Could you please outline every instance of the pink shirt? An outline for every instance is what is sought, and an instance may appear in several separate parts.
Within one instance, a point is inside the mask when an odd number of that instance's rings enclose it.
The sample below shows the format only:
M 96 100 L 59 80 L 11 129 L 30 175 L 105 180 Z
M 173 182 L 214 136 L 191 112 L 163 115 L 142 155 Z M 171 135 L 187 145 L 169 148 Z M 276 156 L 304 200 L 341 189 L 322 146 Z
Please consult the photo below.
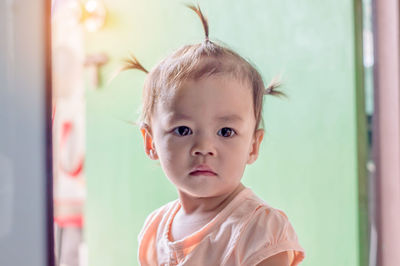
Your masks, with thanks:
M 272 208 L 256 196 L 250 189 L 246 188 L 242 191 L 219 213 L 212 220 L 199 230 L 188 236 L 178 241 L 170 241 L 169 232 L 174 217 L 181 206 L 179 200 L 173 201 L 154 211 L 148 216 L 138 237 L 139 245 L 138 259 L 141 265 L 255 265 L 267 258 L 284 251 L 289 251 L 292 261 L 290 265 L 297 265 L 304 259 L 304 251 L 298 241 L 297 236 L 287 217 L 282 211 Z

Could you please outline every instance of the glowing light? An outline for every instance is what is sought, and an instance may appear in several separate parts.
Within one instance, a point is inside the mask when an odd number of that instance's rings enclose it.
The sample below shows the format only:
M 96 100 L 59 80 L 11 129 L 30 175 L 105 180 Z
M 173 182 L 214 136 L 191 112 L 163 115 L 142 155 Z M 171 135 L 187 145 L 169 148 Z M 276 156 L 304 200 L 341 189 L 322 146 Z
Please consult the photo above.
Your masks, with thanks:
M 86 14 L 83 23 L 87 31 L 92 32 L 94 32 L 100 29 L 105 23 L 106 14 L 106 10 L 103 3 L 101 1 L 97 0 L 89 0 L 84 5 Z
M 98 5 L 97 1 L 93 0 L 88 0 L 90 1 L 86 2 L 85 6 L 86 10 L 90 13 L 92 13 L 97 9 Z

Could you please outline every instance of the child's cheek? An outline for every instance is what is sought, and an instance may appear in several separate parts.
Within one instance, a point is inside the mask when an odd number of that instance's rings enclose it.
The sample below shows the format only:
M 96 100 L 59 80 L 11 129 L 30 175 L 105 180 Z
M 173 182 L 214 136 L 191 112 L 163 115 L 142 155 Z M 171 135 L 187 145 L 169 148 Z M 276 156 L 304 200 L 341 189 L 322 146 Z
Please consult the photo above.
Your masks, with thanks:
M 171 156 L 176 158 L 177 156 L 181 156 L 185 146 L 185 141 L 181 138 L 174 136 L 169 136 L 165 138 L 163 142 L 163 152 L 164 152 L 166 156 Z

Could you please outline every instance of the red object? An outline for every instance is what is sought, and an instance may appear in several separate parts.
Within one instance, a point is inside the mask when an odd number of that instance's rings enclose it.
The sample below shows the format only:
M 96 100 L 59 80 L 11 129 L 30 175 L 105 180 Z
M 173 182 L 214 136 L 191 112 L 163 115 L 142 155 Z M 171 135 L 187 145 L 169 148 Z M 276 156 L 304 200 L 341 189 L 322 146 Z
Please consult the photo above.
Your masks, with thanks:
M 78 177 L 81 172 L 82 172 L 84 164 L 84 156 L 82 155 L 77 164 L 77 165 L 70 170 L 66 169 L 60 162 L 60 168 L 63 172 L 67 173 L 70 177 L 74 178 Z M 73 127 L 73 123 L 69 121 L 67 121 L 62 125 L 61 142 L 61 151 L 65 146 L 67 141 L 71 134 Z
M 62 217 L 63 218 L 58 217 L 54 217 L 54 222 L 58 224 L 58 226 L 63 227 L 77 227 L 82 228 L 83 226 L 84 221 L 82 215 L 76 215 L 78 216 Z

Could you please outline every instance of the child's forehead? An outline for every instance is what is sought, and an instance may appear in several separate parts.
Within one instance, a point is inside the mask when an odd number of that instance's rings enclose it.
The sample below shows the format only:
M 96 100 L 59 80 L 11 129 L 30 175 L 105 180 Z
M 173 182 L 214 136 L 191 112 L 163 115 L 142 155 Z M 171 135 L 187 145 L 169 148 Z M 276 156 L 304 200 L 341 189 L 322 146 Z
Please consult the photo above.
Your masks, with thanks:
M 195 78 L 186 79 L 180 82 L 175 87 L 167 88 L 165 93 L 160 94 L 165 104 L 176 104 L 184 98 L 201 97 L 194 100 L 202 100 L 201 96 L 224 97 L 225 100 L 233 96 L 240 95 L 252 95 L 252 90 L 251 83 L 246 80 L 241 79 L 231 73 L 220 73 L 193 79 Z
M 163 111 L 173 114 L 182 114 L 190 112 L 212 112 L 217 115 L 222 116 L 230 115 L 235 113 L 239 115 L 245 111 L 252 110 L 253 103 L 251 87 L 247 84 L 229 76 L 214 75 L 210 77 L 204 77 L 197 80 L 191 79 L 183 82 L 172 92 L 161 97 L 159 101 L 159 105 Z

